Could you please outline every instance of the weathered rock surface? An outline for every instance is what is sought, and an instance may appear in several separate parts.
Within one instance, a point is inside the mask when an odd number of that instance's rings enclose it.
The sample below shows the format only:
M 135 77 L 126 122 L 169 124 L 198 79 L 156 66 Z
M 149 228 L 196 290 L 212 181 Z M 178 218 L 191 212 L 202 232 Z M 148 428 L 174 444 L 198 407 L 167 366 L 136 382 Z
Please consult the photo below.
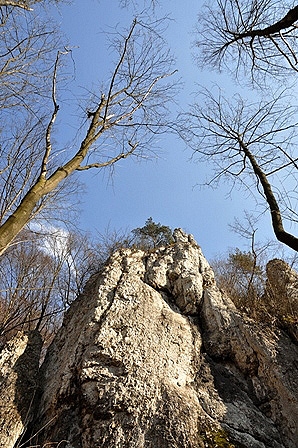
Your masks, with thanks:
M 237 312 L 232 302 L 219 291 L 215 284 L 213 272 L 193 238 L 178 229 L 174 235 L 175 241 L 173 245 L 148 252 L 125 249 L 114 254 L 103 271 L 91 279 L 84 293 L 67 312 L 63 325 L 49 349 L 42 367 L 40 381 L 41 387 L 34 423 L 26 435 L 28 446 L 58 446 L 64 448 L 185 448 L 219 447 L 250 448 L 297 448 L 298 432 L 298 347 L 282 332 L 277 333 L 250 320 Z
M 266 267 L 266 272 L 267 276 L 265 292 L 262 300 L 269 307 L 274 307 L 276 319 L 278 318 L 288 333 L 297 344 L 298 342 L 298 273 L 289 266 L 285 261 L 278 259 L 274 259 L 269 261 Z
M 37 332 L 34 331 L 30 332 L 20 332 L 3 347 L 0 353 L 0 448 L 13 448 L 20 436 L 25 431 L 30 419 L 32 412 L 32 404 L 35 393 L 37 389 L 37 380 L 40 354 L 42 345 L 41 335 Z
M 269 261 L 266 267 L 267 279 L 267 289 L 270 289 L 272 294 L 281 295 L 281 294 L 286 295 L 289 300 L 290 298 L 292 304 L 297 307 L 297 303 L 298 295 L 298 273 L 289 266 L 285 261 L 278 259 L 274 259 Z

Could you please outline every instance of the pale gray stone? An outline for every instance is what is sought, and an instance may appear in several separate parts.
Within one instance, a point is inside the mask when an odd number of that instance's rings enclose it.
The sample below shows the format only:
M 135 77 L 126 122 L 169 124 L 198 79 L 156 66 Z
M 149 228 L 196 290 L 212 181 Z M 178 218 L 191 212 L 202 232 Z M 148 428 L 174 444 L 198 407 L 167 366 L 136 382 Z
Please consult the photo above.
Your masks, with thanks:
M 13 448 L 28 426 L 33 409 L 32 405 L 34 396 L 37 390 L 37 380 L 39 360 L 42 344 L 41 335 L 36 331 L 30 332 L 19 332 L 4 346 L 0 352 L 0 448 Z
M 256 323 L 239 313 L 229 298 L 223 295 L 216 286 L 213 273 L 200 248 L 192 238 L 179 229 L 175 233 L 175 244 L 148 251 L 124 249 L 115 253 L 101 273 L 91 279 L 82 295 L 72 305 L 66 314 L 62 327 L 48 350 L 40 375 L 41 392 L 36 404 L 36 413 L 30 434 L 39 433 L 30 443 L 34 446 L 60 442 L 61 448 L 181 448 L 227 447 L 244 448 L 297 448 L 298 394 L 297 364 L 298 348 L 285 334 Z

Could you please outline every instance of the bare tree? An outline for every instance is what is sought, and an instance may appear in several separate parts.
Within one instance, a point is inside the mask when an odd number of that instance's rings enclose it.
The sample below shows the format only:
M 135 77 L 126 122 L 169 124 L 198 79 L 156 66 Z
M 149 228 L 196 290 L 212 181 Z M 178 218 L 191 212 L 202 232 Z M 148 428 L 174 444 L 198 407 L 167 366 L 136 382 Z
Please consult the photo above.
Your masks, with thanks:
M 101 269 L 106 260 L 107 252 L 105 246 L 85 235 L 66 231 L 60 228 L 44 228 L 35 226 L 36 230 L 23 229 L 18 236 L 14 244 L 7 249 L 0 259 L 0 340 L 2 344 L 19 330 L 40 329 L 46 345 L 53 336 L 61 321 L 64 312 L 70 304 L 83 290 L 87 281 L 93 274 Z
M 232 71 L 237 73 L 250 70 L 253 80 L 256 74 L 280 76 L 293 71 L 297 72 L 298 51 L 297 44 L 297 36 L 298 6 L 292 7 L 292 2 L 288 1 L 283 2 L 274 0 L 217 0 L 206 6 L 200 17 L 198 27 L 199 35 L 198 44 L 201 50 L 200 61 L 219 68 L 227 68 Z
M 297 140 L 297 108 L 292 87 L 284 75 L 297 74 L 297 34 L 298 6 L 293 7 L 293 2 L 278 2 L 274 0 L 217 0 L 205 7 L 198 25 L 199 33 L 198 46 L 200 51 L 199 62 L 221 70 L 226 69 L 234 74 L 241 85 L 245 82 L 245 74 L 252 82 L 253 92 L 247 92 L 242 99 L 239 94 L 230 99 L 225 98 L 220 90 L 218 94 L 202 89 L 199 104 L 195 105 L 191 113 L 195 138 L 191 142 L 193 149 L 204 159 L 213 162 L 214 174 L 211 183 L 226 177 L 233 184 L 241 184 L 255 196 L 256 192 L 262 196 L 264 208 L 269 210 L 276 239 L 298 252 L 298 240 L 294 233 L 297 220 L 297 175 L 298 161 L 295 151 Z M 269 82 L 271 77 L 278 78 L 282 76 L 283 90 L 273 89 Z M 262 98 L 254 103 L 248 98 L 252 96 Z M 285 229 L 285 221 L 292 227 L 291 232 Z
M 172 80 L 168 80 L 173 74 L 173 60 L 159 32 L 162 21 L 156 21 L 150 24 L 135 19 L 127 32 L 119 33 L 113 41 L 118 57 L 109 81 L 103 86 L 102 91 L 94 95 L 92 103 L 86 112 L 85 133 L 78 148 L 72 152 L 68 149 L 60 152 L 53 141 L 53 132 L 60 105 L 58 100 L 57 89 L 61 59 L 68 50 L 58 51 L 53 62 L 51 82 L 51 97 L 52 111 L 46 120 L 43 107 L 37 112 L 26 105 L 25 110 L 30 110 L 29 119 L 30 124 L 26 125 L 25 134 L 18 133 L 14 138 L 1 148 L 5 155 L 1 172 L 4 177 L 3 187 L 5 202 L 3 219 L 0 229 L 0 254 L 3 253 L 16 236 L 43 206 L 46 198 L 55 193 L 68 177 L 75 172 L 95 168 L 99 169 L 112 166 L 118 161 L 132 155 L 142 155 L 145 150 L 149 148 L 152 138 L 168 129 L 170 125 L 169 113 L 167 105 L 175 93 Z M 19 159 L 11 155 L 21 153 L 23 162 L 28 161 L 19 173 Z
M 42 0 L 0 0 L 0 7 L 7 7 L 18 8 L 30 11 L 31 10 L 32 10 L 33 5 L 42 1 Z M 60 1 L 58 0 L 53 0 L 52 1 L 57 3 Z M 47 0 L 43 0 L 46 4 Z M 48 0 L 49 3 L 51 0 Z
M 297 323 L 297 272 L 293 269 L 297 264 L 297 252 L 289 259 L 283 251 L 283 246 L 276 241 L 256 242 L 258 219 L 250 213 L 246 212 L 244 221 L 235 220 L 234 224 L 231 226 L 232 230 L 246 240 L 248 250 L 244 251 L 237 248 L 229 251 L 228 256 L 222 256 L 215 259 L 212 263 L 218 286 L 227 293 L 238 309 L 245 312 L 250 317 L 265 324 L 269 324 L 270 328 L 279 327 L 285 331 L 297 343 L 298 328 Z
M 17 0 L 1 0 L 0 3 L 0 7 L 4 6 L 15 7 L 23 9 L 30 10 L 30 6 L 34 3 L 35 3 L 34 1 L 24 0 L 23 1 L 21 0 L 15 1 Z
M 201 93 L 201 98 L 193 110 L 191 115 L 193 119 L 193 139 L 191 143 L 200 160 L 211 161 L 214 168 L 214 176 L 208 183 L 217 182 L 223 178 L 232 181 L 232 185 L 239 184 L 252 193 L 258 192 L 264 199 L 263 204 L 269 208 L 273 228 L 277 239 L 298 252 L 298 238 L 284 229 L 284 223 L 285 219 L 296 224 L 298 216 L 295 210 L 297 203 L 297 181 L 298 159 L 295 153 L 297 141 L 297 134 L 296 107 L 289 105 L 283 94 L 268 102 L 263 100 L 256 103 L 250 103 L 237 96 L 230 100 L 225 99 L 220 91 L 214 96 L 210 91 L 206 90 Z
M 11 337 L 18 330 L 39 328 L 46 340 L 49 334 L 53 332 L 53 328 L 64 308 L 58 293 L 57 280 L 61 274 L 64 265 L 64 261 L 62 257 L 57 258 L 45 250 L 44 241 L 35 233 L 26 230 L 21 233 L 17 244 L 11 246 L 1 258 L 0 263 L 0 306 L 1 310 L 0 327 L 0 337 L 2 342 Z
M 57 49 L 61 44 L 59 31 L 52 23 L 41 6 L 33 12 L 12 7 L 2 6 L 0 10 L 1 14 L 0 39 L 0 107 L 1 115 L 0 150 L 0 223 L 3 223 L 16 207 L 38 174 L 38 161 L 43 150 L 45 129 L 47 125 L 46 118 L 51 112 L 51 80 L 53 69 L 53 61 L 56 57 Z
M 0 83 L 1 87 L 0 96 L 0 107 L 4 119 L 8 120 L 11 108 L 14 108 L 14 114 L 22 112 L 23 114 L 27 110 L 40 116 L 40 110 L 44 112 L 49 109 L 43 107 L 49 95 L 51 88 L 51 75 L 53 67 L 53 60 L 60 44 L 60 34 L 56 27 L 50 23 L 49 19 L 38 17 L 38 11 L 34 12 L 23 12 L 17 8 L 11 9 L 5 12 L 0 8 L 0 13 L 2 12 L 0 27 Z
M 157 4 L 158 6 L 159 1 L 157 0 L 119 0 L 119 3 L 121 7 L 126 8 L 130 6 L 137 9 L 142 9 L 149 6 L 150 7 L 151 7 L 154 9 Z
M 212 266 L 214 270 L 218 287 L 226 292 L 228 296 L 232 299 L 237 308 L 248 313 L 252 317 L 256 318 L 262 308 L 261 297 L 264 291 L 265 279 L 265 275 L 262 267 L 257 262 L 256 254 L 249 251 L 242 251 L 237 248 L 229 253 L 227 259 L 217 259 L 212 261 Z

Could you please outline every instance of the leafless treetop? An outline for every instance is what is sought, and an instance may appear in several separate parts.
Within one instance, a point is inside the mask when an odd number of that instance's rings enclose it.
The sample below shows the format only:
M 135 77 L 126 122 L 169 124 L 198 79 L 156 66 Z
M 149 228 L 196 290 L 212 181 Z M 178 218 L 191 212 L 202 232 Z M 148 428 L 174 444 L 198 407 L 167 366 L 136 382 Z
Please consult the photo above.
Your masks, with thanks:
M 298 6 L 293 7 L 292 2 L 288 1 L 264 0 L 217 0 L 208 3 L 199 19 L 199 34 L 198 44 L 201 49 L 200 61 L 214 66 L 220 69 L 227 68 L 238 75 L 242 71 L 250 73 L 253 80 L 259 81 L 261 76 L 268 74 L 277 77 L 291 71 L 298 72 L 298 59 L 297 47 L 298 37 Z

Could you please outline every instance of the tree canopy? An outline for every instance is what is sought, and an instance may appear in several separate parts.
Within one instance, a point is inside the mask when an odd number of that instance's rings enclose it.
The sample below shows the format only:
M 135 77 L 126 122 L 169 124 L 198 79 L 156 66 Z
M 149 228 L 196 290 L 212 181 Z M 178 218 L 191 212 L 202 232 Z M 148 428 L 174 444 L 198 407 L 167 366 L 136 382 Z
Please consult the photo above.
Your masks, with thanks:
M 146 220 L 144 227 L 137 228 L 132 230 L 133 237 L 133 243 L 139 247 L 147 249 L 154 248 L 162 246 L 167 246 L 173 242 L 173 233 L 170 227 L 163 225 L 160 223 L 155 223 L 151 217 Z

